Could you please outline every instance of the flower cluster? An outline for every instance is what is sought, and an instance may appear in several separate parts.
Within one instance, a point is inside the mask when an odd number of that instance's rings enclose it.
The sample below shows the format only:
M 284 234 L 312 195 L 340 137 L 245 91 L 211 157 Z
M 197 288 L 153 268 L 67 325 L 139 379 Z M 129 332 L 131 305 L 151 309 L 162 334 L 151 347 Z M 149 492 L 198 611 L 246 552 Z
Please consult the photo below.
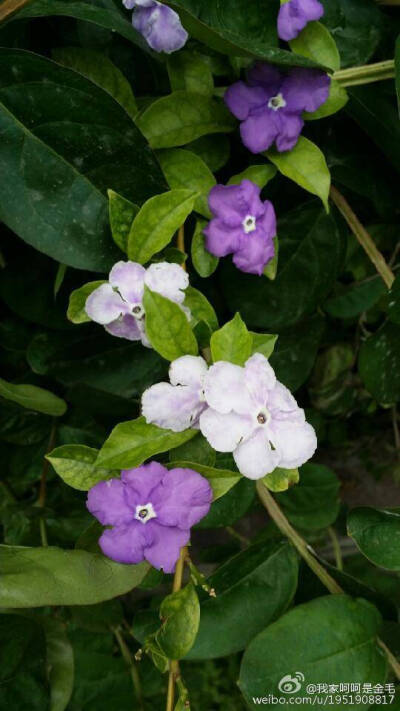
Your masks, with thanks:
M 188 309 L 182 305 L 185 297 L 184 291 L 189 283 L 187 274 L 179 265 L 165 262 L 155 263 L 146 269 L 142 265 L 130 261 L 126 262 L 120 261 L 114 265 L 109 275 L 108 283 L 103 284 L 93 291 L 86 300 L 85 309 L 90 319 L 104 326 L 110 334 L 133 341 L 141 340 L 144 346 L 150 346 L 145 330 L 145 311 L 142 303 L 145 285 L 149 288 L 181 306 L 189 318 L 190 314 Z
M 124 6 L 128 9 L 134 9 L 132 17 L 132 25 L 145 39 L 149 45 L 154 51 L 159 52 L 171 53 L 180 49 L 184 46 L 188 38 L 188 34 L 184 29 L 181 24 L 179 16 L 174 10 L 156 0 L 123 0 Z
M 260 188 L 249 180 L 245 179 L 238 185 L 224 186 L 219 184 L 211 189 L 208 199 L 209 207 L 214 217 L 203 231 L 206 236 L 206 246 L 209 252 L 219 257 L 233 254 L 233 262 L 241 271 L 261 275 L 266 265 L 274 257 L 274 246 L 273 239 L 276 234 L 276 218 L 272 203 L 266 199 L 263 203 L 260 199 Z
M 274 372 L 268 361 L 262 354 L 256 353 L 246 361 L 244 368 L 221 360 L 208 369 L 203 359 L 185 355 L 172 363 L 170 374 L 171 384 L 163 383 L 154 385 L 144 392 L 142 400 L 142 411 L 146 421 L 176 431 L 182 431 L 189 426 L 198 427 L 214 449 L 220 452 L 232 452 L 239 471 L 249 479 L 259 479 L 272 472 L 278 467 L 289 469 L 303 465 L 314 454 L 317 444 L 315 431 L 305 419 L 305 415 L 288 389 L 277 380 Z
M 282 40 L 289 41 L 297 37 L 303 28 L 311 21 L 319 20 L 324 15 L 324 9 L 321 3 L 317 0 L 290 0 L 281 5 L 278 17 L 278 35 Z
M 160 464 L 154 461 L 139 467 L 122 471 L 120 479 L 112 479 L 98 483 L 88 491 L 87 507 L 103 526 L 112 526 L 105 530 L 99 540 L 99 545 L 106 556 L 118 562 L 130 564 L 136 564 L 146 560 L 157 569 L 163 569 L 165 573 L 173 572 L 181 548 L 189 542 L 191 527 L 200 521 L 209 511 L 212 499 L 212 490 L 207 480 L 193 470 L 179 468 L 168 470 Z
M 253 153 L 259 153 L 268 149 L 275 143 L 278 151 L 283 152 L 292 149 L 297 142 L 304 124 L 302 116 L 303 112 L 314 112 L 328 99 L 331 79 L 328 75 L 318 70 L 297 67 L 284 74 L 275 67 L 264 63 L 257 63 L 248 73 L 248 82 L 239 81 L 230 86 L 225 93 L 224 98 L 226 104 L 235 117 L 241 121 L 240 132 L 243 143 Z

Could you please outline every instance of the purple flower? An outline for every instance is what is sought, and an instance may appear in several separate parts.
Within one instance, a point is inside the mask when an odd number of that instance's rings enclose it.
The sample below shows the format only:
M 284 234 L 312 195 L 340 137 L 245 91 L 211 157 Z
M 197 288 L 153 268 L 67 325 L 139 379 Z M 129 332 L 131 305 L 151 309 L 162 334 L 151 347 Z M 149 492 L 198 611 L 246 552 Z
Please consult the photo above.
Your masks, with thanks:
M 296 144 L 304 124 L 302 117 L 303 111 L 314 112 L 327 100 L 331 81 L 328 75 L 318 70 L 302 68 L 293 68 L 285 75 L 276 68 L 264 63 L 258 63 L 248 72 L 248 83 L 239 81 L 229 87 L 225 93 L 224 100 L 230 110 L 241 122 L 240 131 L 243 143 L 252 153 L 259 153 L 266 150 L 275 142 L 278 151 L 282 152 L 292 149 Z
M 281 5 L 278 17 L 278 34 L 281 39 L 288 41 L 296 38 L 303 28 L 311 21 L 319 20 L 324 15 L 324 9 L 321 3 L 317 0 L 290 0 Z
M 170 384 L 164 382 L 153 385 L 144 392 L 142 398 L 142 413 L 148 423 L 153 423 L 163 428 L 179 432 L 192 427 L 197 427 L 200 415 L 206 406 L 204 398 L 203 385 L 204 377 L 207 371 L 207 365 L 204 359 L 199 356 L 185 355 L 172 362 L 169 370 Z
M 133 27 L 144 37 L 151 48 L 157 52 L 162 52 L 171 53 L 180 49 L 185 45 L 188 35 L 181 24 L 179 16 L 176 12 L 169 7 L 155 0 L 123 0 L 123 3 L 127 9 L 134 9 L 132 20 Z
M 276 221 L 274 209 L 272 203 L 267 200 L 263 203 L 260 199 L 260 188 L 251 181 L 245 179 L 238 185 L 225 186 L 219 185 L 212 188 L 209 194 L 208 201 L 210 209 L 214 217 L 203 231 L 206 236 L 206 246 L 209 252 L 219 257 L 233 253 L 233 262 L 241 271 L 255 274 L 262 275 L 264 268 L 274 255 L 274 249 L 273 238 L 276 234 Z
M 156 263 L 145 269 L 142 265 L 130 261 L 126 262 L 120 261 L 114 265 L 109 275 L 109 282 L 101 285 L 89 295 L 86 301 L 85 308 L 87 315 L 94 321 L 104 326 L 110 334 L 133 341 L 141 340 L 144 346 L 150 346 L 145 331 L 145 312 L 142 302 L 145 284 L 151 289 L 181 306 L 182 310 L 190 317 L 190 311 L 182 305 L 185 297 L 184 291 L 188 285 L 188 277 L 186 273 L 179 265 L 165 262 Z
M 292 469 L 304 464 L 314 454 L 317 444 L 315 432 L 311 425 L 306 422 L 304 412 L 286 387 L 277 381 L 273 370 L 264 356 L 257 353 L 247 360 L 243 368 L 222 360 L 211 366 L 204 378 L 204 388 L 206 401 L 209 407 L 200 415 L 200 430 L 214 449 L 221 452 L 232 452 L 239 471 L 249 479 L 259 479 L 272 472 L 277 467 Z
M 120 479 L 112 479 L 98 483 L 88 491 L 87 507 L 102 525 L 113 527 L 105 530 L 99 540 L 99 545 L 106 556 L 120 563 L 136 564 L 146 560 L 157 569 L 162 569 L 167 573 L 173 572 L 182 547 L 189 542 L 191 526 L 197 523 L 208 513 L 212 499 L 212 490 L 208 481 L 198 473 L 190 469 L 177 468 L 169 470 L 154 461 L 139 467 L 122 471 Z

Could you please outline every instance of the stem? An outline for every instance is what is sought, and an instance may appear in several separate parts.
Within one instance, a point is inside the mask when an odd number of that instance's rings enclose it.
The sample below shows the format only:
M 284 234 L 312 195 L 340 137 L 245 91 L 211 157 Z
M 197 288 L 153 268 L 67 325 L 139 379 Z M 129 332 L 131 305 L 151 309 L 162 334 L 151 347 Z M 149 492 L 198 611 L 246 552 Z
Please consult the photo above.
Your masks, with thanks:
M 260 500 L 279 529 L 293 544 L 301 556 L 323 584 L 331 594 L 343 594 L 344 591 L 324 568 L 314 556 L 311 548 L 306 542 L 291 525 L 270 493 L 260 479 L 256 485 L 257 490 Z M 377 637 L 377 643 L 384 652 L 396 678 L 400 680 L 400 665 L 396 658 L 381 640 Z
M 387 60 L 373 64 L 356 67 L 352 67 L 334 72 L 332 78 L 339 82 L 343 87 L 360 85 L 377 81 L 389 79 L 395 77 L 395 65 L 394 60 Z
M 129 669 L 136 697 L 139 705 L 140 711 L 144 711 L 144 706 L 140 678 L 137 667 L 119 628 L 113 628 L 113 632 L 116 638 L 122 655 Z
M 335 557 L 336 565 L 337 569 L 341 571 L 343 570 L 343 563 L 341 550 L 338 538 L 334 529 L 330 526 L 328 529 L 328 533 L 330 537 L 332 544 Z
M 225 529 L 232 537 L 236 539 L 242 544 L 247 547 L 250 545 L 250 540 L 238 532 L 231 526 L 226 526 Z
M 168 685 L 166 707 L 166 711 L 173 711 L 175 694 L 175 683 L 180 674 L 179 665 L 178 660 L 170 660 L 169 665 L 169 670 Z M 185 546 L 181 549 L 179 558 L 176 564 L 172 589 L 172 593 L 178 592 L 182 586 L 183 573 L 186 556 L 188 555 L 187 547 Z
M 45 506 L 46 496 L 47 475 L 49 467 L 49 461 L 44 457 L 43 465 L 40 483 L 39 494 L 37 504 L 38 506 L 43 508 Z M 47 547 L 48 543 L 45 520 L 41 517 L 39 521 L 40 533 L 42 545 L 43 547 Z M 56 425 L 54 423 L 51 429 L 49 440 L 46 450 L 46 454 L 54 448 L 56 433 Z
M 185 242 L 184 225 L 183 225 L 179 228 L 178 232 L 177 241 L 177 248 L 182 252 L 185 254 Z M 186 272 L 186 265 L 183 261 L 182 267 Z
M 4 20 L 9 15 L 15 12 L 32 0 L 4 0 L 0 6 L 0 22 Z
M 333 186 L 331 186 L 330 193 L 330 197 L 340 212 L 343 216 L 354 235 L 364 250 L 388 288 L 390 289 L 395 278 L 394 274 L 377 248 L 373 240 L 351 208 L 341 193 Z

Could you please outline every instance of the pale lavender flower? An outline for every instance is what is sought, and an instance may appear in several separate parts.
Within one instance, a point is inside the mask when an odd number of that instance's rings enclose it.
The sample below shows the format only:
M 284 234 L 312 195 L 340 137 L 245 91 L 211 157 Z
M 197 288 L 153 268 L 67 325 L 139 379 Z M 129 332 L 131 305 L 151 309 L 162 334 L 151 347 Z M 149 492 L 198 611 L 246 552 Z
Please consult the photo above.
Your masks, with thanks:
M 274 257 L 274 247 L 273 238 L 276 234 L 276 218 L 272 203 L 266 199 L 263 203 L 260 199 L 260 188 L 251 181 L 245 179 L 238 185 L 229 186 L 217 185 L 212 188 L 209 194 L 208 201 L 210 209 L 214 217 L 203 231 L 206 236 L 206 247 L 208 251 L 219 257 L 233 253 L 233 262 L 241 271 L 254 274 L 262 275 L 266 264 Z
M 173 572 L 180 553 L 180 549 L 189 542 L 191 527 L 200 521 L 209 511 L 213 495 L 209 482 L 197 472 L 190 469 L 177 468 L 169 470 L 155 461 L 138 467 L 122 471 L 120 479 L 112 479 L 98 483 L 88 491 L 87 507 L 102 525 L 113 527 L 104 531 L 99 540 L 99 544 L 104 554 L 117 562 L 129 564 L 137 564 L 146 560 L 154 567 L 168 573 Z
M 290 0 L 281 5 L 278 17 L 278 35 L 282 40 L 289 41 L 297 37 L 303 28 L 311 21 L 319 20 L 324 15 L 324 9 L 322 4 L 317 0 Z
M 178 14 L 169 7 L 155 0 L 123 0 L 123 3 L 127 9 L 133 9 L 132 22 L 133 26 L 145 39 L 149 45 L 154 51 L 159 52 L 171 53 L 180 49 L 184 46 L 188 38 L 188 34 L 183 28 Z
M 240 130 L 243 143 L 252 153 L 259 153 L 268 149 L 275 143 L 278 151 L 283 152 L 292 149 L 297 142 L 304 124 L 302 116 L 303 112 L 315 112 L 329 97 L 330 77 L 325 73 L 318 70 L 295 67 L 285 74 L 272 65 L 258 63 L 248 72 L 248 82 L 238 81 L 226 90 L 224 100 L 231 112 L 241 121 Z
M 141 340 L 144 346 L 150 346 L 145 330 L 145 311 L 142 303 L 145 285 L 150 289 L 178 304 L 187 315 L 191 314 L 183 304 L 185 296 L 184 291 L 187 287 L 189 282 L 187 273 L 177 264 L 164 262 L 156 263 L 145 269 L 142 265 L 130 261 L 126 262 L 120 261 L 114 265 L 109 275 L 108 283 L 103 284 L 93 291 L 86 300 L 85 309 L 88 316 L 94 321 L 104 326 L 110 334 L 133 341 Z
M 211 366 L 204 378 L 204 392 L 208 408 L 200 415 L 200 430 L 214 449 L 221 452 L 232 452 L 239 471 L 245 476 L 251 479 L 259 479 L 272 472 L 277 467 L 292 469 L 304 464 L 314 454 L 317 444 L 315 432 L 311 425 L 306 422 L 304 411 L 299 408 L 295 399 L 287 388 L 276 379 L 273 369 L 263 355 L 257 353 L 247 360 L 243 368 L 222 360 Z
M 204 377 L 207 371 L 207 365 L 204 359 L 199 356 L 186 355 L 179 358 L 171 363 L 169 371 L 170 383 L 162 382 L 154 385 L 144 391 L 142 398 L 142 413 L 148 423 L 153 423 L 160 427 L 178 432 L 197 427 L 200 415 L 206 406 L 204 398 L 203 385 Z

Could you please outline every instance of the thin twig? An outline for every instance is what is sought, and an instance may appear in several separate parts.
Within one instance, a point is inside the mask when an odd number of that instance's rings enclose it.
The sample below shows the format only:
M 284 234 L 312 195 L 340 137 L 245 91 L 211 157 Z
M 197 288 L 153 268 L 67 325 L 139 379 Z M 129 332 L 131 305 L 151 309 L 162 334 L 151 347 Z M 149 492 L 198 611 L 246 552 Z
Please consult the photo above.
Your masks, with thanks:
M 185 240 L 184 225 L 183 225 L 179 228 L 178 232 L 177 241 L 177 247 L 184 255 L 185 253 Z M 184 270 L 186 271 L 186 265 L 184 261 L 181 265 Z
M 330 525 L 328 528 L 328 533 L 330 537 L 332 544 L 337 569 L 341 571 L 343 570 L 343 562 L 341 549 L 338 538 L 334 529 Z
M 345 219 L 352 232 L 364 250 L 388 288 L 390 289 L 395 278 L 394 274 L 377 248 L 373 240 L 351 208 L 342 194 L 332 185 L 330 191 L 330 196 L 332 200 Z
M 327 571 L 314 556 L 312 549 L 291 525 L 270 493 L 261 480 L 256 485 L 260 500 L 279 529 L 293 544 L 301 556 L 323 584 L 331 594 L 343 594 L 344 591 Z M 377 642 L 381 648 L 385 653 L 388 662 L 397 678 L 400 680 L 400 665 L 395 657 L 382 641 L 378 637 Z
M 352 67 L 334 72 L 332 78 L 339 82 L 343 87 L 350 86 L 354 86 L 392 78 L 395 76 L 395 64 L 393 59 L 367 65 Z
M 32 0 L 4 0 L 0 5 L 0 23 L 9 16 L 25 5 Z
M 175 685 L 180 673 L 178 660 L 170 660 L 169 665 L 168 688 L 167 692 L 166 711 L 173 711 L 175 695 Z M 182 586 L 183 573 L 186 556 L 188 555 L 187 548 L 185 545 L 181 550 L 179 559 L 176 564 L 172 589 L 173 593 L 178 592 Z
M 121 632 L 120 628 L 116 627 L 112 629 L 118 643 L 122 655 L 129 669 L 135 693 L 139 706 L 140 711 L 144 711 L 144 706 L 140 678 L 137 666 L 125 641 Z
M 250 540 L 238 532 L 231 526 L 226 526 L 225 529 L 231 536 L 239 541 L 244 545 L 247 547 L 250 545 Z

